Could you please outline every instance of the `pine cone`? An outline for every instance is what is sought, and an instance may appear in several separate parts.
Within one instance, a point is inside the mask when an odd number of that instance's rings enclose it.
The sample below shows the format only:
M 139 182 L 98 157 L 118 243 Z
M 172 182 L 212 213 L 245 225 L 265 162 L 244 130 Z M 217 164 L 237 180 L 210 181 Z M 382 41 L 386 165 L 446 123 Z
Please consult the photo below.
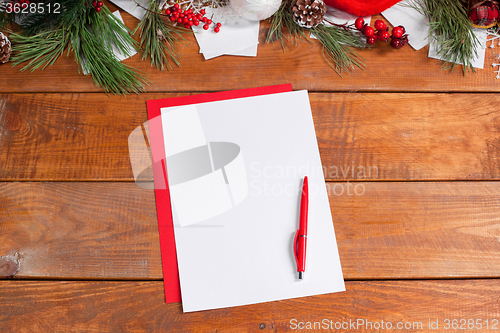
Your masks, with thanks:
M 6 63 L 9 59 L 11 54 L 11 43 L 7 37 L 1 31 L 0 33 L 0 64 Z
M 315 27 L 323 21 L 324 16 L 326 12 L 326 6 L 323 0 L 293 0 L 292 5 L 292 12 L 294 20 L 299 26 L 307 28 L 311 28 Z

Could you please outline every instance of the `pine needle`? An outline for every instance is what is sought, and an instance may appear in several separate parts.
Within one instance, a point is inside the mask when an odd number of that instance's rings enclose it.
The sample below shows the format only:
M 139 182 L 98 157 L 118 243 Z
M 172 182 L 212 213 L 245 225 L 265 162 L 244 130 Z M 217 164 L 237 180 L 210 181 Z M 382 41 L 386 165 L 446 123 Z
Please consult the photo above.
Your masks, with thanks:
M 342 77 L 341 72 L 349 72 L 357 67 L 363 69 L 365 66 L 364 61 L 354 49 L 355 48 L 363 48 L 367 47 L 364 37 L 361 33 L 333 26 L 326 26 L 321 24 L 316 27 L 311 29 L 311 31 L 319 40 L 323 46 L 323 53 L 328 63 L 335 71 L 338 75 Z
M 133 34 L 139 33 L 141 39 L 140 44 L 140 48 L 142 52 L 142 60 L 147 59 L 148 55 L 151 59 L 151 65 L 156 67 L 161 70 L 167 69 L 171 68 L 169 61 L 170 58 L 178 67 L 180 56 L 175 49 L 174 43 L 180 40 L 186 41 L 181 35 L 181 33 L 191 32 L 189 30 L 166 24 L 158 13 L 159 9 L 158 1 L 152 0 L 149 4 L 147 12 L 133 32 Z
M 454 0 L 410 0 L 408 5 L 427 17 L 429 21 L 430 30 L 429 35 L 430 39 L 437 44 L 437 55 L 446 62 L 442 69 L 449 69 L 453 70 L 459 62 L 463 64 L 463 70 L 464 76 L 469 70 L 475 72 L 472 62 L 477 56 L 477 49 L 480 44 L 478 39 L 474 33 L 473 28 L 468 18 L 467 11 L 462 1 Z
M 306 33 L 304 29 L 299 26 L 293 21 L 293 17 L 291 14 L 291 0 L 284 0 L 280 7 L 277 11 L 270 19 L 271 25 L 268 31 L 266 38 L 266 42 L 268 43 L 276 41 L 279 41 L 284 52 L 286 49 L 285 39 L 289 39 L 283 34 L 282 28 L 287 27 L 288 32 L 293 38 L 295 45 L 298 38 L 299 39 L 304 38 L 307 40 L 312 43 L 312 42 Z

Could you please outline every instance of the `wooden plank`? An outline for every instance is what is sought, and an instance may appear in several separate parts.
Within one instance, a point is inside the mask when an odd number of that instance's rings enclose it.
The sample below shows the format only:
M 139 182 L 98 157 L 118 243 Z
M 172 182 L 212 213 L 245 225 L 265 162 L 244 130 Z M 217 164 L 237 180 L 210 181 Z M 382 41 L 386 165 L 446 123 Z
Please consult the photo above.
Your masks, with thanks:
M 499 94 L 459 94 L 343 93 L 333 94 L 311 93 L 310 97 L 322 161 L 327 179 L 335 181 L 360 180 L 489 180 L 500 178 L 498 107 L 500 100 Z M 145 94 L 137 96 L 107 98 L 104 94 L 0 94 L 0 180 L 133 180 L 128 143 L 129 134 L 147 120 L 145 102 L 149 99 L 179 96 L 179 94 Z
M 347 282 L 345 292 L 332 294 L 192 313 L 182 313 L 181 303 L 165 304 L 164 300 L 162 282 L 67 282 L 45 281 L 0 281 L 0 302 L 3 306 L 0 315 L 0 329 L 4 331 L 23 332 L 48 331 L 52 332 L 87 331 L 112 332 L 258 332 L 292 332 L 304 328 L 317 328 L 305 331 L 382 331 L 427 332 L 432 331 L 429 326 L 439 332 L 459 330 L 494 332 L 500 327 L 500 312 L 497 301 L 500 296 L 500 288 L 497 281 L 492 280 L 446 281 L 393 281 Z
M 392 48 L 389 43 L 377 42 L 373 49 L 359 51 L 366 64 L 365 70 L 356 69 L 350 73 L 344 73 L 342 78 L 331 69 L 323 57 L 322 49 L 318 42 L 300 42 L 296 45 L 289 43 L 287 52 L 282 51 L 279 43 L 267 44 L 264 40 L 270 23 L 262 22 L 260 32 L 258 54 L 257 58 L 224 56 L 205 61 L 193 36 L 187 35 L 188 46 L 177 43 L 177 49 L 181 57 L 181 67 L 174 66 L 170 71 L 162 72 L 150 66 L 149 60 L 141 61 L 139 54 L 124 62 L 148 74 L 148 80 L 152 83 L 145 88 L 149 92 L 204 91 L 215 91 L 287 83 L 291 82 L 296 90 L 305 89 L 312 91 L 396 91 L 417 92 L 421 91 L 434 92 L 499 92 L 500 88 L 491 65 L 494 60 L 496 49 L 486 48 L 485 69 L 464 77 L 460 66 L 453 72 L 441 70 L 442 62 L 427 57 L 428 47 L 415 51 L 410 46 L 397 50 Z M 0 91 L 8 93 L 23 92 L 94 92 L 103 91 L 94 86 L 91 77 L 80 74 L 73 55 L 60 57 L 55 65 L 42 71 L 29 72 L 20 72 L 21 66 L 13 67 L 6 65 L 2 66 L 2 80 L 0 80 Z M 133 30 L 139 21 L 126 13 L 122 13 L 126 23 Z M 371 20 L 382 18 L 379 14 Z M 112 10 L 117 8 L 110 4 Z
M 500 182 L 416 182 L 404 183 L 370 182 L 366 183 L 328 183 L 328 190 L 344 277 L 349 280 L 374 279 L 387 279 L 500 277 L 499 254 L 500 220 L 498 213 L 500 206 Z M 161 279 L 162 275 L 154 193 L 130 183 L 0 183 L 0 277 L 9 278 L 108 279 Z

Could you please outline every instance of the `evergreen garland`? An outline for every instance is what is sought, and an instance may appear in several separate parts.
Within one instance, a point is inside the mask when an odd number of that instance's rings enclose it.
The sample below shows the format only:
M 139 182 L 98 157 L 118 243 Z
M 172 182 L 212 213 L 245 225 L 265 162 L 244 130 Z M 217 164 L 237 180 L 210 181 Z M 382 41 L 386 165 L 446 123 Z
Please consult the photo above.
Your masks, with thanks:
M 285 40 L 287 38 L 282 29 L 286 28 L 289 34 L 295 40 L 303 38 L 312 43 L 311 39 L 308 36 L 307 31 L 315 35 L 323 46 L 323 54 L 327 62 L 335 71 L 340 77 L 342 72 L 348 72 L 356 67 L 363 69 L 365 65 L 363 60 L 355 50 L 354 48 L 360 49 L 369 47 L 365 41 L 365 37 L 360 33 L 345 26 L 328 26 L 321 24 L 311 29 L 303 28 L 296 24 L 291 13 L 291 0 L 284 0 L 278 10 L 270 19 L 271 26 L 267 34 L 266 43 L 279 41 L 284 51 L 286 50 Z
M 130 32 L 104 5 L 98 13 L 92 5 L 93 0 L 44 0 L 44 6 L 61 4 L 60 13 L 39 12 L 23 16 L 19 32 L 9 31 L 9 37 L 13 44 L 11 60 L 14 66 L 25 63 L 21 70 L 32 70 L 43 69 L 53 64 L 65 52 L 69 55 L 73 52 L 77 62 L 82 66 L 83 72 L 91 75 L 96 85 L 103 88 L 106 93 L 125 94 L 132 92 L 138 93 L 144 90 L 144 85 L 148 82 L 142 73 L 122 63 L 114 55 L 111 49 L 115 48 L 127 55 L 130 49 L 137 48 L 137 43 L 130 37 Z M 270 19 L 271 25 L 266 38 L 267 42 L 279 41 L 284 51 L 286 47 L 285 41 L 290 35 L 295 42 L 300 39 L 312 42 L 308 33 L 314 34 L 322 45 L 325 58 L 329 65 L 341 76 L 341 72 L 348 72 L 356 67 L 364 68 L 364 62 L 355 49 L 362 49 L 368 46 L 363 35 L 349 26 L 320 24 L 312 29 L 302 28 L 294 22 L 290 7 L 293 0 L 283 0 L 279 9 Z M 460 62 L 464 64 L 463 69 L 465 74 L 470 70 L 474 71 L 472 64 L 479 43 L 468 20 L 465 5 L 459 0 L 409 0 L 411 6 L 427 17 L 430 22 L 430 39 L 438 44 L 438 53 L 452 69 Z M 159 0 L 149 0 L 144 17 L 133 32 L 139 34 L 142 59 L 151 58 L 151 64 L 161 70 L 170 68 L 170 60 L 179 65 L 179 55 L 174 48 L 177 41 L 185 42 L 182 34 L 191 30 L 175 26 L 165 21 L 159 7 Z M 0 31 L 11 25 L 20 14 L 6 14 L 7 1 L 0 1 Z M 200 8 L 210 2 L 199 0 Z
M 101 12 L 96 12 L 90 0 L 67 0 L 61 5 L 60 14 L 46 12 L 30 14 L 24 18 L 20 26 L 21 33 L 10 32 L 10 38 L 13 44 L 11 60 L 14 66 L 28 62 L 21 70 L 29 70 L 43 69 L 53 64 L 66 50 L 68 55 L 73 51 L 78 64 L 82 66 L 84 72 L 92 76 L 96 85 L 103 88 L 106 93 L 125 94 L 132 92 L 138 93 L 143 91 L 143 85 L 146 81 L 143 75 L 136 70 L 120 62 L 111 51 L 115 47 L 124 54 L 130 55 L 130 48 L 135 48 L 135 42 L 129 34 L 129 30 L 103 5 Z M 60 0 L 46 0 L 45 4 L 49 3 L 54 4 Z

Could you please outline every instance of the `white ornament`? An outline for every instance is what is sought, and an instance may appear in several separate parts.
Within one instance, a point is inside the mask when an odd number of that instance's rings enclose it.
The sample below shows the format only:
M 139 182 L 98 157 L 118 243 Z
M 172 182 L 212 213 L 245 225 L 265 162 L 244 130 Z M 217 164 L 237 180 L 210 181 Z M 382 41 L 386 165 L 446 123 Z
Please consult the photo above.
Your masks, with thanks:
M 266 19 L 272 16 L 279 8 L 281 4 L 282 0 L 230 0 L 231 6 L 235 13 L 248 20 L 253 21 L 258 21 Z

